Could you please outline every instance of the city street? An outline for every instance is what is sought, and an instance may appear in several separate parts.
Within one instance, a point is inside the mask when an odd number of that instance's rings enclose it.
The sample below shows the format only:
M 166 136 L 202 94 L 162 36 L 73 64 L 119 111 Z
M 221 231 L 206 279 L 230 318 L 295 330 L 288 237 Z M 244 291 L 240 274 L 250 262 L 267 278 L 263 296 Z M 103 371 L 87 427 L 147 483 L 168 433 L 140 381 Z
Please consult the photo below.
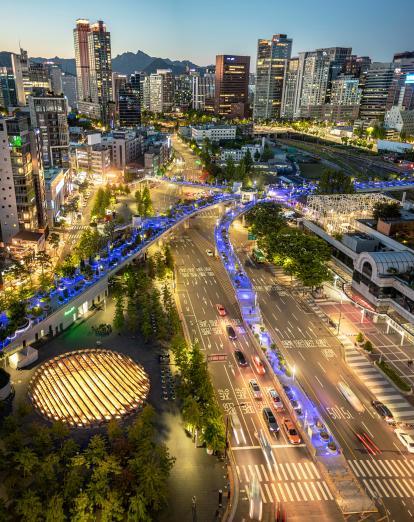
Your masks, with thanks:
M 298 379 L 303 385 L 307 393 L 324 414 L 324 420 L 335 435 L 352 469 L 370 496 L 374 497 L 377 491 L 392 517 L 402 521 L 402 514 L 406 513 L 404 520 L 409 520 L 414 512 L 414 481 L 410 480 L 414 469 L 414 461 L 401 445 L 389 426 L 379 416 L 371 405 L 371 400 L 375 398 L 348 367 L 343 358 L 342 348 L 338 340 L 302 298 L 300 291 L 291 291 L 289 279 L 279 269 L 256 264 L 248 253 L 247 230 L 238 225 L 232 228 L 231 240 L 246 271 L 256 289 L 265 325 L 269 330 L 291 366 L 295 366 Z M 338 381 L 343 381 L 353 390 L 364 405 L 364 413 L 357 413 L 338 389 Z M 378 455 L 370 455 L 356 437 L 355 433 L 367 433 L 382 452 Z
M 179 138 L 177 134 L 173 134 L 171 137 L 173 147 L 175 151 L 176 158 L 182 160 L 183 164 L 174 164 L 169 172 L 175 176 L 182 176 L 184 179 L 192 181 L 202 181 L 202 169 L 201 162 L 191 149 Z
M 271 511 L 277 503 L 281 503 L 289 520 L 341 520 L 341 515 L 330 491 L 310 457 L 304 444 L 294 446 L 290 444 L 282 427 L 279 438 L 271 437 L 263 419 L 262 407 L 272 405 L 267 391 L 273 387 L 272 375 L 259 375 L 251 359 L 256 353 L 255 343 L 250 333 L 244 330 L 232 286 L 220 261 L 208 255 L 207 250 L 214 250 L 213 233 L 217 215 L 214 211 L 206 211 L 200 216 L 191 220 L 191 226 L 172 243 L 176 264 L 177 290 L 186 328 L 193 342 L 198 342 L 208 358 L 212 359 L 216 355 L 225 356 L 226 360 L 212 361 L 209 365 L 217 395 L 225 414 L 235 410 L 241 422 L 244 438 L 239 445 L 231 434 L 230 441 L 236 463 L 236 470 L 240 484 L 240 501 L 235 520 L 247 520 L 248 497 L 254 476 L 258 478 L 264 513 Z M 270 439 L 275 462 L 269 465 L 259 444 L 258 435 L 260 429 Z M 255 379 L 261 388 L 264 400 L 255 400 L 249 386 L 249 379 Z M 240 367 L 233 354 L 236 348 L 244 352 L 248 362 L 248 367 Z M 225 328 L 229 323 L 234 327 L 237 337 L 234 341 L 229 340 Z M 216 308 L 217 303 L 223 305 L 227 313 L 226 317 L 220 317 Z M 277 414 L 278 424 L 282 424 L 283 415 Z

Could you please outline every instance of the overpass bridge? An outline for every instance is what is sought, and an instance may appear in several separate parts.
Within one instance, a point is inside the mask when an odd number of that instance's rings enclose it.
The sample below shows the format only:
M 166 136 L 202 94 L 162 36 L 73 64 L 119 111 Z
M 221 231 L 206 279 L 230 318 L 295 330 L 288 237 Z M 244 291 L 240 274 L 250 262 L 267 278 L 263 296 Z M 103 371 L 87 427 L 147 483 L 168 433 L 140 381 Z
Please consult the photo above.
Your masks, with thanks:
M 58 334 L 82 317 L 92 308 L 100 303 L 104 302 L 108 292 L 108 282 L 111 277 L 140 257 L 154 244 L 167 236 L 178 227 L 186 223 L 189 218 L 207 209 L 218 207 L 224 211 L 225 206 L 237 200 L 238 196 L 231 194 L 222 195 L 217 193 L 211 202 L 204 200 L 198 200 L 190 205 L 181 205 L 175 218 L 162 218 L 159 228 L 146 228 L 144 221 L 143 228 L 134 230 L 132 237 L 125 242 L 108 249 L 108 257 L 89 264 L 93 269 L 93 276 L 89 279 L 79 271 L 79 267 L 73 277 L 63 277 L 57 281 L 56 287 L 47 294 L 38 294 L 27 302 L 28 308 L 36 306 L 42 306 L 42 300 L 46 297 L 50 304 L 44 315 L 38 318 L 28 318 L 25 324 L 18 329 L 0 344 L 0 350 L 7 356 L 46 336 L 53 336 Z

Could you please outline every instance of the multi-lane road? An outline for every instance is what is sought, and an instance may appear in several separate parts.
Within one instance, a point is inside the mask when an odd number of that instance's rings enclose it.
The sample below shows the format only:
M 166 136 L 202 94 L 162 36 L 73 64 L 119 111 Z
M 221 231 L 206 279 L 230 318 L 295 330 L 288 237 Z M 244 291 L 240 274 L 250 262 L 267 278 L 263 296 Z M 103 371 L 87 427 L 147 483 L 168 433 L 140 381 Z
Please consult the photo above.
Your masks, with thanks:
M 289 521 L 300 520 L 342 520 L 332 493 L 311 458 L 305 445 L 292 446 L 282 428 L 279 437 L 271 437 L 263 419 L 262 408 L 272 405 L 267 391 L 273 387 L 273 378 L 270 374 L 259 375 L 252 361 L 256 351 L 255 343 L 249 332 L 244 330 L 232 286 L 220 261 L 208 255 L 206 250 L 214 250 L 214 228 L 217 218 L 215 211 L 208 211 L 191 220 L 190 228 L 173 240 L 178 296 L 187 331 L 193 342 L 198 342 L 207 357 L 215 355 L 225 355 L 227 359 L 208 363 L 218 398 L 226 416 L 232 410 L 236 411 L 242 426 L 243 434 L 238 444 L 230 430 L 230 442 L 236 464 L 236 471 L 240 484 L 239 502 L 235 520 L 239 521 L 248 520 L 249 495 L 254 479 L 258 482 L 263 503 L 264 520 L 281 503 Z M 274 462 L 267 463 L 259 443 L 258 435 L 261 429 L 271 441 Z M 255 401 L 249 386 L 249 379 L 256 379 L 261 389 L 264 399 Z M 238 365 L 233 354 L 236 349 L 243 351 L 249 363 L 248 367 L 243 368 Z M 237 340 L 229 341 L 225 328 L 227 324 L 233 325 L 237 335 Z M 219 317 L 216 304 L 223 304 L 228 314 L 224 317 Z M 276 416 L 280 425 L 287 414 Z
M 268 266 L 257 265 L 248 253 L 247 231 L 239 227 L 233 227 L 231 238 L 244 268 L 255 287 L 265 324 L 290 364 L 295 365 L 298 378 L 323 415 L 325 421 L 338 440 L 351 467 L 370 497 L 379 496 L 389 512 L 390 518 L 396 520 L 410 520 L 414 514 L 414 464 L 414 460 L 404 449 L 389 426 L 381 419 L 371 405 L 371 400 L 376 398 L 348 367 L 343 357 L 342 347 L 338 340 L 303 299 L 299 292 L 292 292 L 288 281 L 281 271 Z M 343 396 L 338 387 L 339 380 L 348 384 L 364 405 L 364 413 L 357 413 Z M 355 433 L 366 433 L 382 453 L 372 456 L 357 439 Z

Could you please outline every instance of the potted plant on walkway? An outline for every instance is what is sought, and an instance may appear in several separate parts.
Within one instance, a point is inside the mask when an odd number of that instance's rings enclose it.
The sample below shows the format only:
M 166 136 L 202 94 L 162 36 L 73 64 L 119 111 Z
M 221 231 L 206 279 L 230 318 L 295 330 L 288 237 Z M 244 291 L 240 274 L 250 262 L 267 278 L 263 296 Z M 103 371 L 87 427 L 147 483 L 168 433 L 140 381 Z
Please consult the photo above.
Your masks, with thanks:
M 337 453 L 338 449 L 336 443 L 332 440 L 328 443 L 327 447 L 329 452 L 334 454 Z
M 364 341 L 364 334 L 363 336 L 362 332 L 359 332 L 356 337 L 356 343 L 361 347 L 363 345 Z
M 373 346 L 372 344 L 368 339 L 364 344 L 363 346 L 365 351 L 369 352 L 369 353 L 373 352 Z

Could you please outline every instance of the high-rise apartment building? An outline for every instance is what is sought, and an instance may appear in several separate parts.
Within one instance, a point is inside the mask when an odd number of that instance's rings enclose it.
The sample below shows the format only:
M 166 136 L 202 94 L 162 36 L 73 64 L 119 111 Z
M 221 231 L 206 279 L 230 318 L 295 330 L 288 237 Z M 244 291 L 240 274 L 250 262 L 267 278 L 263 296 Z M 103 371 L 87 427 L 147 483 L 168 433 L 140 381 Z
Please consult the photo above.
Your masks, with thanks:
M 360 100 L 361 100 L 361 90 L 359 87 L 359 79 L 349 75 L 344 75 L 340 74 L 336 79 L 332 81 L 331 87 L 330 106 L 330 110 L 329 119 L 336 121 L 353 121 L 358 117 Z
M 45 66 L 47 70 L 50 84 L 50 91 L 56 95 L 61 95 L 63 92 L 63 74 L 61 68 L 53 62 L 46 62 Z
M 160 69 L 155 73 L 154 73 L 149 76 L 148 85 L 145 89 L 149 89 L 149 109 L 151 112 L 158 113 L 169 112 L 172 110 L 174 102 L 174 78 L 170 69 Z
M 369 125 L 383 121 L 387 105 L 388 95 L 394 76 L 395 65 L 392 63 L 373 62 L 370 67 L 367 73 L 361 99 L 359 118 L 363 123 L 363 125 Z
M 280 117 L 282 99 L 284 75 L 287 61 L 291 58 L 292 39 L 287 38 L 286 34 L 275 34 L 271 40 L 263 39 L 258 40 L 257 60 L 253 116 L 255 120 L 276 118 Z
M 163 103 L 162 80 L 162 76 L 156 73 L 152 73 L 148 78 L 148 88 L 147 86 L 149 97 L 148 104 L 150 112 L 157 113 L 162 113 L 163 109 Z
M 112 79 L 111 39 L 106 27 L 102 20 L 90 25 L 90 31 L 88 35 L 89 66 L 90 78 L 90 85 L 91 101 L 95 104 L 99 105 L 101 109 L 101 116 L 104 123 L 109 123 L 111 115 L 110 112 L 110 104 L 113 100 Z
M 287 119 L 291 119 L 295 118 L 295 101 L 298 94 L 299 59 L 296 57 L 288 60 L 286 67 L 283 88 L 281 106 L 280 117 Z
M 63 96 L 56 96 L 52 94 L 47 94 L 40 96 L 29 96 L 29 107 L 32 126 L 39 129 L 41 135 L 42 151 L 42 157 L 44 168 L 58 167 L 65 168 L 69 168 L 69 135 L 67 119 L 67 99 Z
M 320 118 L 326 102 L 330 73 L 330 57 L 324 51 L 320 50 L 311 52 L 299 53 L 299 66 L 300 66 L 298 87 L 300 94 L 298 101 L 300 117 L 309 118 Z
M 89 20 L 81 19 L 76 20 L 76 28 L 73 30 L 74 38 L 75 55 L 77 86 L 77 95 L 79 101 L 89 102 L 91 100 L 90 83 L 90 76 L 89 51 L 88 36 L 91 30 Z
M 342 67 L 342 73 L 348 76 L 352 76 L 355 78 L 361 78 L 362 75 L 367 72 L 371 63 L 371 59 L 367 56 L 363 56 L 351 55 L 346 58 L 344 63 Z
M 390 110 L 394 106 L 398 106 L 403 109 L 411 110 L 414 109 L 414 51 L 395 54 L 393 59 L 394 69 L 393 79 L 388 93 L 387 106 L 387 110 Z
M 250 67 L 250 56 L 223 55 L 216 55 L 215 85 L 215 110 L 217 114 L 229 117 L 246 117 L 248 114 L 248 91 Z
M 174 89 L 174 108 L 179 109 L 177 110 L 185 111 L 192 107 L 192 76 L 189 74 L 182 74 L 175 77 L 174 82 L 175 82 Z
M 14 144 L 10 144 L 5 119 L 0 116 L 0 243 L 4 244 L 10 242 L 11 238 L 19 232 L 19 225 L 15 189 L 13 178 L 13 172 L 10 154 L 10 148 Z

